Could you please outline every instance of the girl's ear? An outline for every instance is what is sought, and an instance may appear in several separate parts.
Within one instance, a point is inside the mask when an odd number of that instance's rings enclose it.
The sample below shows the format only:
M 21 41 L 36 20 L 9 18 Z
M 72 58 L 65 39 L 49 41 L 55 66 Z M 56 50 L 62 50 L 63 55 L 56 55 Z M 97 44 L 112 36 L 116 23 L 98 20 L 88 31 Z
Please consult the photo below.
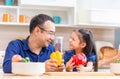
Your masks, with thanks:
M 86 43 L 84 42 L 82 42 L 81 47 L 84 48 L 86 47 Z

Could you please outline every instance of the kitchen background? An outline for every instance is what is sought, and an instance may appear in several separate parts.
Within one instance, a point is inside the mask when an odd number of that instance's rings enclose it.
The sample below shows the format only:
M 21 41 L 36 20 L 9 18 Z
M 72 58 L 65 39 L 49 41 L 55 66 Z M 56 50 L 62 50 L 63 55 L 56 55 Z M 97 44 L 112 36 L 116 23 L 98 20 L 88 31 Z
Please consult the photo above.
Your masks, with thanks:
M 120 3 L 120 1 L 118 0 L 77 0 L 78 1 L 74 4 L 73 5 L 75 6 L 67 6 L 67 4 L 62 6 L 64 8 L 61 8 L 61 6 L 62 2 L 58 8 L 60 8 L 57 14 L 60 16 L 61 16 L 61 24 L 56 24 L 56 36 L 61 36 L 64 38 L 63 41 L 63 50 L 69 49 L 68 48 L 68 40 L 71 33 L 73 29 L 78 28 L 86 28 L 92 30 L 96 41 L 107 41 L 112 43 L 117 49 L 120 42 L 119 31 L 120 33 L 120 14 L 119 14 L 115 14 L 118 12 L 119 13 Z M 29 9 L 26 9 L 23 3 L 28 1 L 28 3 L 31 1 L 25 0 L 13 0 L 15 1 L 14 5 L 10 6 L 8 6 L 4 5 L 4 0 L 0 0 L 0 51 L 5 50 L 6 46 L 7 46 L 9 41 L 16 39 L 20 39 L 25 38 L 29 35 L 29 23 L 18 23 L 19 21 L 19 19 L 14 19 L 15 22 L 11 22 L 5 23 L 7 22 L 2 22 L 3 13 L 8 12 L 15 16 L 13 17 L 19 18 L 18 15 L 23 13 L 29 16 L 29 18 L 31 18 L 29 10 L 30 11 L 34 13 L 34 14 L 34 15 L 39 12 L 40 13 L 39 11 L 36 11 L 36 13 L 33 12 L 35 12 L 35 10 L 30 8 L 32 6 L 34 7 L 36 5 L 33 3 L 34 5 L 28 6 L 29 8 Z M 56 15 L 54 11 L 48 8 L 46 10 L 46 6 L 41 6 L 45 8 L 42 8 L 43 12 L 42 13 L 47 12 L 49 15 L 49 11 L 50 11 L 54 14 L 52 16 Z M 56 3 L 59 2 L 64 1 L 64 0 L 45 0 L 42 2 L 46 1 L 50 1 L 48 3 L 51 1 L 56 1 Z M 71 0 L 68 2 L 71 5 L 70 1 L 76 1 L 76 0 Z M 61 10 L 65 8 L 70 10 Z M 51 7 L 53 8 L 54 9 L 56 5 Z M 109 14 L 109 12 L 112 12 L 112 14 Z M 35 1 L 39 1 L 41 0 L 37 0 Z M 19 6 L 19 3 L 21 5 Z M 36 4 L 37 6 L 39 5 L 37 4 Z M 116 11 L 118 11 L 117 12 L 113 12 Z M 116 16 L 117 18 L 117 19 L 115 18 Z M 38 8 L 36 9 L 39 10 Z M 67 21 L 68 19 L 68 23 Z M 69 0 L 66 0 L 67 1 Z M 7 10 L 4 10 L 5 9 Z M 50 14 L 51 16 L 51 13 Z

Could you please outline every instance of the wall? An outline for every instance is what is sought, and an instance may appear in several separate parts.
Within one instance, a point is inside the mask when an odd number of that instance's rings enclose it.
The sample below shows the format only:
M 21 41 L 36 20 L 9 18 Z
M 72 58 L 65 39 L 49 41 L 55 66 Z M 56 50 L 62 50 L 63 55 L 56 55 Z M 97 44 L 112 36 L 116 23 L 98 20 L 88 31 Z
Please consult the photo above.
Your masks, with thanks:
M 120 5 L 120 0 L 77 0 L 77 5 L 81 10 L 81 8 L 84 9 L 118 9 L 119 11 Z
M 28 27 L 20 26 L 0 26 L 0 50 L 5 50 L 6 47 L 9 41 L 13 40 L 13 39 L 26 37 L 29 33 L 28 32 Z
M 29 34 L 29 30 L 27 26 L 0 26 L 0 50 L 5 50 L 8 44 L 8 42 L 14 39 L 19 38 L 24 38 L 22 37 L 26 38 Z M 87 28 L 91 30 L 92 30 L 95 38 L 95 40 L 99 40 L 112 42 L 114 45 L 114 29 L 110 29 L 96 28 Z M 63 36 L 64 38 L 63 46 L 63 50 L 64 50 L 68 49 L 69 43 L 68 45 L 68 40 L 72 31 L 74 28 L 70 27 L 72 28 L 68 27 L 70 28 L 64 27 L 57 27 L 56 30 L 56 36 Z

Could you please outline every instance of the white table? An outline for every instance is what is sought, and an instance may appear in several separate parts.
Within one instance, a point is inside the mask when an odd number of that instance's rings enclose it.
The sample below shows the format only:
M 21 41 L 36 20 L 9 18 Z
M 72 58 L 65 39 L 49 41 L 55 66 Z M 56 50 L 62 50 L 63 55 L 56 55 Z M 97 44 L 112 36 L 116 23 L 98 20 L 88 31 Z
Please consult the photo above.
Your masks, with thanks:
M 83 74 L 79 73 L 81 75 L 76 74 L 78 75 L 72 75 L 74 74 L 68 75 L 69 74 L 65 75 L 64 73 L 61 75 L 54 75 L 56 74 L 48 75 L 44 75 L 30 76 L 24 76 L 12 74 L 8 74 L 0 73 L 0 79 L 120 79 L 120 76 L 110 75 L 104 76 L 106 75 L 102 76 L 100 72 L 100 77 L 99 75 L 98 77 L 99 73 L 97 73 L 91 74 L 93 75 L 88 75 L 90 73 L 85 73 Z M 105 74 L 105 72 L 101 73 L 104 74 Z M 96 76 L 95 74 L 96 74 L 98 75 Z M 85 74 L 86 74 L 87 75 L 83 75 Z M 110 72 L 109 74 L 111 74 Z M 57 73 L 57 72 L 56 71 L 56 73 Z M 106 74 L 107 74 L 107 73 L 106 72 Z

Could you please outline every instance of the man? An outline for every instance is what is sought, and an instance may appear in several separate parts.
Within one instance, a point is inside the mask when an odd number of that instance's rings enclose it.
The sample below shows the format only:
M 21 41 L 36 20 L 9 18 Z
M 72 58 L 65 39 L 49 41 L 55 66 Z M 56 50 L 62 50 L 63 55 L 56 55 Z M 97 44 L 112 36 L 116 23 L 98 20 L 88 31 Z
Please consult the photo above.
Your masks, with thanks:
M 29 57 L 31 62 L 45 62 L 45 68 L 46 72 L 58 71 L 62 71 L 64 67 L 64 65 L 63 65 L 59 67 L 54 63 L 59 62 L 56 60 L 50 59 L 50 54 L 55 51 L 55 49 L 51 43 L 54 39 L 55 29 L 54 21 L 53 20 L 50 16 L 43 14 L 39 14 L 32 18 L 30 23 L 30 27 L 29 32 L 30 30 L 30 35 L 24 40 L 14 40 L 9 43 L 7 48 L 6 51 L 6 52 L 3 64 L 3 71 L 6 73 L 11 73 L 12 57 L 13 55 L 18 54 L 22 56 L 23 58 L 28 57 Z

